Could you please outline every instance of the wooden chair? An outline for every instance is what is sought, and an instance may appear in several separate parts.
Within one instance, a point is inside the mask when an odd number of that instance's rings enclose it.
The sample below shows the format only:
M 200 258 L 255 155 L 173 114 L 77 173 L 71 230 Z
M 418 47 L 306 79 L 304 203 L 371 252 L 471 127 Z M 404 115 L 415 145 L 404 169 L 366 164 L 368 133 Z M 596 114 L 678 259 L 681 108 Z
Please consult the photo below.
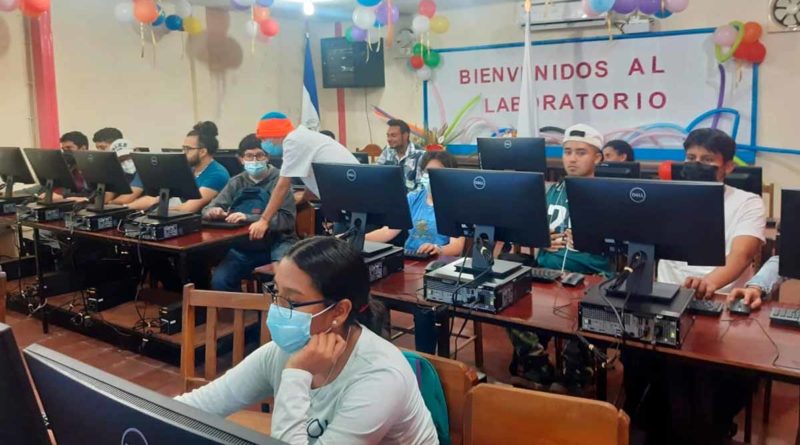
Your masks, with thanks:
M 630 419 L 623 411 L 619 411 L 609 403 L 490 384 L 479 384 L 468 393 L 464 422 L 464 445 L 500 444 L 509 445 L 585 445 L 628 445 Z
M 6 276 L 5 272 L 0 271 L 0 323 L 6 323 L 6 296 L 7 298 L 6 291 L 7 293 L 6 286 Z
M 768 207 L 768 212 L 767 216 L 770 220 L 774 218 L 774 213 L 775 191 L 775 183 L 770 183 L 768 184 L 763 184 L 762 189 L 762 195 L 765 193 L 769 194 Z
M 367 154 L 370 158 L 370 163 L 375 163 L 376 158 L 380 156 L 382 152 L 381 147 L 375 144 L 368 144 L 362 149 L 357 151 Z

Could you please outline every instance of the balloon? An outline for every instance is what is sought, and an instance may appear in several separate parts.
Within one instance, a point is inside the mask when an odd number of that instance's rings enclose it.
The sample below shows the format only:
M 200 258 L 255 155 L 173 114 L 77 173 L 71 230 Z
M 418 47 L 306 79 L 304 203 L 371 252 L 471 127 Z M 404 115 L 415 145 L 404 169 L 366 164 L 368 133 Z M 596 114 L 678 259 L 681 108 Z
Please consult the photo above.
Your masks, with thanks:
M 423 16 L 431 18 L 435 15 L 437 8 L 436 3 L 432 0 L 421 0 L 418 6 L 418 13 Z
M 251 20 L 250 20 L 246 22 L 245 27 L 245 33 L 246 33 L 248 37 L 252 38 L 256 37 L 259 33 L 260 29 L 260 25 L 257 21 Z
M 733 46 L 737 38 L 738 32 L 733 26 L 729 25 L 724 25 L 716 29 L 713 35 L 713 40 L 715 44 L 722 46 Z
M 190 16 L 184 19 L 183 24 L 184 29 L 187 33 L 191 35 L 195 35 L 201 33 L 203 29 L 202 23 L 196 17 Z
M 363 6 L 366 7 L 373 7 L 379 4 L 383 0 L 357 0 L 358 4 Z
M 246 10 L 250 8 L 250 6 L 244 5 L 240 3 L 236 0 L 230 0 L 230 7 L 235 10 L 241 11 Z
M 348 30 L 350 33 L 350 37 L 351 41 L 356 42 L 361 42 L 366 40 L 367 36 L 367 31 L 356 26 L 351 26 Z
M 419 79 L 423 81 L 427 81 L 431 78 L 432 74 L 432 72 L 430 68 L 426 66 L 424 66 L 418 70 L 417 69 L 416 74 Z
M 747 22 L 744 26 L 744 36 L 741 43 L 753 43 L 758 42 L 761 36 L 762 36 L 763 30 L 760 24 L 756 22 Z
M 183 20 L 180 16 L 176 15 L 170 15 L 166 17 L 165 24 L 168 29 L 172 31 L 183 31 Z
M 375 9 L 359 6 L 354 9 L 352 18 L 354 23 L 361 29 L 367 29 L 373 26 L 376 20 Z
M 641 13 L 649 15 L 652 15 L 660 11 L 661 7 L 661 0 L 638 0 L 638 8 Z
M 133 12 L 135 18 L 140 22 L 146 24 L 150 24 L 158 18 L 158 11 L 155 4 L 152 0 L 139 0 L 134 3 Z
M 616 0 L 588 0 L 588 5 L 591 9 L 591 10 L 597 12 L 595 13 L 601 14 L 610 11 L 614 4 Z
M 399 10 L 397 6 L 392 6 L 391 15 L 389 17 L 389 11 L 388 6 L 386 2 L 382 2 L 375 10 L 376 14 L 376 21 L 379 25 L 384 26 L 388 24 L 391 17 L 391 22 L 392 23 L 396 23 L 399 19 Z
M 654 15 L 656 17 L 660 19 L 665 19 L 670 17 L 673 13 L 668 10 L 663 10 L 659 9 Z
M 158 5 L 157 4 L 158 15 L 156 19 L 150 24 L 155 27 L 159 26 L 163 24 L 166 18 L 166 14 L 162 7 Z
M 182 17 L 186 17 L 192 15 L 192 7 L 188 0 L 175 0 L 176 10 L 175 14 Z
M 424 65 L 425 67 L 425 62 L 423 58 L 419 55 L 415 55 L 410 58 L 410 64 L 414 70 L 416 70 L 421 69 Z
M 115 7 L 114 12 L 116 20 L 122 23 L 129 23 L 133 21 L 133 5 L 130 1 L 126 2 L 118 3 Z M 3 8 L 3 2 L 8 0 L 0 0 L 0 10 L 7 10 Z M 14 3 L 16 3 L 16 0 L 10 0 Z
M 734 53 L 734 57 L 738 59 L 750 62 L 756 64 L 760 64 L 765 60 L 766 54 L 766 48 L 761 42 L 755 41 L 757 42 L 748 43 L 742 42 Z
M 436 15 L 431 19 L 430 26 L 433 32 L 441 34 L 446 32 L 449 30 L 450 24 L 449 20 L 447 17 L 440 15 Z
M 418 35 L 426 32 L 430 30 L 430 19 L 426 16 L 422 15 L 418 15 L 413 18 L 412 24 L 412 29 L 414 33 Z
M 583 0 L 582 3 L 582 8 L 585 16 L 590 18 L 594 18 L 599 16 L 600 15 L 598 12 L 591 8 L 590 3 L 589 5 L 589 0 Z
M 23 13 L 24 14 L 31 17 L 36 17 L 40 15 L 50 9 L 50 0 L 19 0 L 19 6 Z
M 614 11 L 621 14 L 627 14 L 631 13 L 636 10 L 638 4 L 638 0 L 616 0 L 613 7 Z
M 240 7 L 243 8 L 249 8 L 253 6 L 254 4 L 254 0 L 231 0 L 235 3 Z
M 270 9 L 263 7 L 256 6 L 253 10 L 253 21 L 260 23 L 270 18 L 271 14 Z
M 274 37 L 279 33 L 280 29 L 280 25 L 274 19 L 270 18 L 260 24 L 261 33 L 269 37 Z
M 678 13 L 684 11 L 688 6 L 689 0 L 665 0 L 665 6 L 666 10 L 672 13 Z
M 439 53 L 434 51 L 429 51 L 424 57 L 424 61 L 427 66 L 431 68 L 435 68 L 439 65 L 441 61 L 441 57 Z
M 412 53 L 415 55 L 422 55 L 430 50 L 429 49 L 426 45 L 425 45 L 421 43 L 416 43 L 412 49 Z
M 0 11 L 9 12 L 14 10 L 18 7 L 18 3 L 17 0 L 0 0 Z
M 659 165 L 658 171 L 658 175 L 661 180 L 672 180 L 672 167 L 673 161 L 662 161 Z
M 272 6 L 274 2 L 274 0 L 256 0 L 256 4 L 262 7 L 267 7 L 267 8 Z

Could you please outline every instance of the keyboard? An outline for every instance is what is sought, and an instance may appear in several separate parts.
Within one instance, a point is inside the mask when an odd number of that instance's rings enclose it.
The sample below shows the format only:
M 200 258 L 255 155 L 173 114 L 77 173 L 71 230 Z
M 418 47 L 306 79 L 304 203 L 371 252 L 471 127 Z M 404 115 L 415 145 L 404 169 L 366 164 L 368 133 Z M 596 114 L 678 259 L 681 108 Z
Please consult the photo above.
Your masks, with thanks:
M 790 309 L 786 308 L 773 308 L 770 315 L 771 323 L 794 327 L 800 328 L 800 308 L 794 308 Z
M 410 250 L 404 250 L 404 256 L 406 259 L 415 260 L 426 260 L 430 259 L 433 255 L 426 253 L 420 253 L 416 251 Z
M 533 281 L 541 283 L 551 283 L 555 282 L 562 276 L 562 272 L 559 270 L 543 268 L 532 268 L 532 277 Z
M 690 302 L 687 308 L 687 311 L 692 314 L 720 317 L 724 309 L 724 303 L 710 300 L 701 300 L 693 298 Z
M 248 225 L 249 223 L 245 221 L 237 223 L 231 223 L 223 221 L 212 221 L 202 220 L 202 227 L 205 228 L 222 229 L 226 229 L 230 230 L 240 228 Z

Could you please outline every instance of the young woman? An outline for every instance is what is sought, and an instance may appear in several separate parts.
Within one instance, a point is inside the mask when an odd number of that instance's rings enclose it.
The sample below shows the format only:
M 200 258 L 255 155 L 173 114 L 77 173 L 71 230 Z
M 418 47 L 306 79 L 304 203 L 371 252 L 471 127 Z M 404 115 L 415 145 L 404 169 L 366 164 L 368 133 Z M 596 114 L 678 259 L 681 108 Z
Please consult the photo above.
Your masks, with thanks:
M 405 250 L 430 255 L 461 256 L 465 241 L 464 237 L 454 238 L 438 234 L 429 179 L 428 170 L 442 168 L 458 168 L 457 162 L 454 156 L 444 151 L 426 152 L 420 162 L 420 168 L 423 173 L 420 179 L 420 187 L 408 194 L 408 201 L 413 223 L 413 228 L 409 230 L 408 237 L 404 246 Z M 366 240 L 378 242 L 389 242 L 400 234 L 400 230 L 385 227 L 366 234 Z
M 273 341 L 261 347 L 216 381 L 176 399 L 205 411 L 227 416 L 270 395 L 276 397 L 272 423 L 272 437 L 291 444 L 438 444 L 438 439 L 431 416 L 424 403 L 411 367 L 399 350 L 369 329 L 378 328 L 377 307 L 370 299 L 368 270 L 359 253 L 344 241 L 331 237 L 314 237 L 297 243 L 276 266 L 276 290 L 273 294 L 267 322 Z
M 602 150 L 605 162 L 634 162 L 635 160 L 633 148 L 630 144 L 623 140 L 611 140 L 606 143 Z

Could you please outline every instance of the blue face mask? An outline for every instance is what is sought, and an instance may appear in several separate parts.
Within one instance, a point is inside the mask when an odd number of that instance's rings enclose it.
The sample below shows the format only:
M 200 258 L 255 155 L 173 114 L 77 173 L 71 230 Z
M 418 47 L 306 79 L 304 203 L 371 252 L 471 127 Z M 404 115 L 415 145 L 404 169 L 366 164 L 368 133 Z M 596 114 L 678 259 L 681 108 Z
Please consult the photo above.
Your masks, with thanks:
M 267 169 L 267 161 L 244 161 L 244 169 L 251 177 L 256 178 L 260 178 Z
M 336 305 L 331 305 L 322 311 L 313 315 L 297 310 L 291 310 L 272 304 L 269 310 L 267 320 L 267 326 L 270 332 L 272 339 L 277 345 L 281 349 L 289 354 L 293 354 L 303 348 L 311 340 L 311 324 L 314 317 L 319 316 Z
M 268 153 L 272 157 L 282 157 L 283 151 L 282 146 L 273 144 L 270 140 L 264 140 L 261 145 L 263 150 Z
M 430 191 L 430 178 L 428 173 L 426 172 L 421 175 L 419 182 L 422 187 L 429 191 Z

